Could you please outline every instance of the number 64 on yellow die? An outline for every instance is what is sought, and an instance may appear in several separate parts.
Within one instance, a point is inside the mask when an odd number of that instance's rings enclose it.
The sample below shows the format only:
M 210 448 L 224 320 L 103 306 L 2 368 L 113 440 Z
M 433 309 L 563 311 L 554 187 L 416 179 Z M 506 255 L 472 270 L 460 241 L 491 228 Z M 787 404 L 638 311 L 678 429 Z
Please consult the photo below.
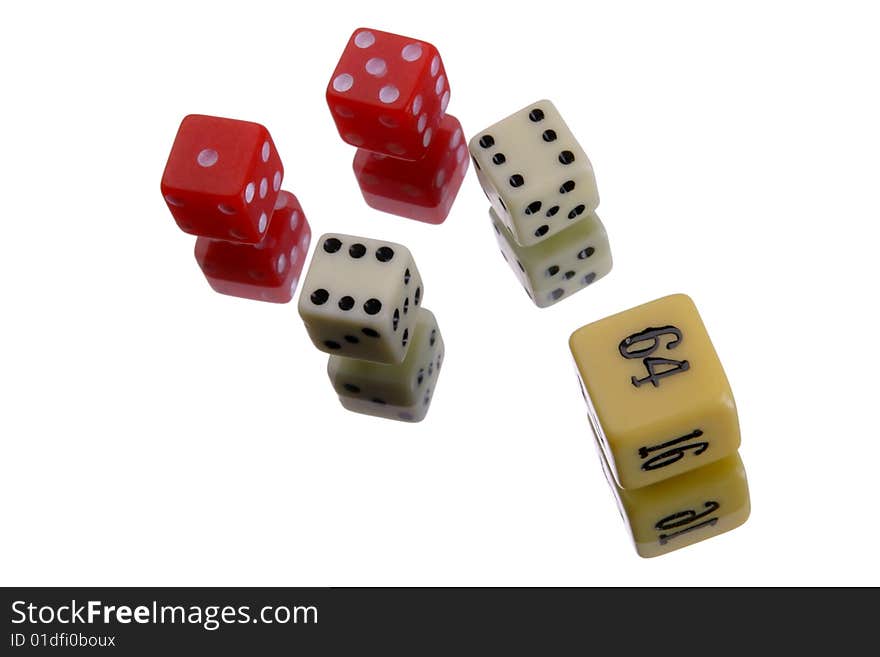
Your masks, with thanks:
M 638 489 L 710 464 L 735 453 L 740 445 L 740 434 L 735 402 L 724 371 L 693 301 L 686 295 L 678 294 L 659 299 L 582 327 L 571 336 L 570 345 L 595 433 L 616 482 L 622 489 Z

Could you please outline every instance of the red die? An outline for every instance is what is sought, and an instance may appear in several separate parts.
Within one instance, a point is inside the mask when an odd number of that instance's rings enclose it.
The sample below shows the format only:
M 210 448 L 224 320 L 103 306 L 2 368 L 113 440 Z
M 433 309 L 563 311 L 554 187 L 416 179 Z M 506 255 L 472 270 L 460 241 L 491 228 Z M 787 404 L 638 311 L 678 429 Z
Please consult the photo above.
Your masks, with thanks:
M 253 244 L 260 241 L 267 228 L 283 177 L 283 166 L 267 128 L 255 123 L 200 115 L 189 115 L 183 119 L 172 147 L 161 183 L 162 193 L 174 218 L 183 231 L 205 237 Z
M 326 98 L 340 135 L 350 144 L 383 154 L 410 160 L 419 160 L 424 154 L 444 114 L 450 98 L 450 89 L 439 53 L 432 44 L 377 30 L 358 28 L 352 35 L 328 84 Z
M 440 123 L 434 140 L 423 159 L 416 162 L 409 162 L 360 149 L 356 153 L 353 164 L 355 175 L 366 203 L 378 210 L 433 224 L 442 223 L 446 218 L 459 190 L 469 165 L 469 158 L 460 123 L 454 116 L 447 114 Z
M 294 294 L 306 257 L 311 236 L 310 228 L 298 200 L 293 194 L 282 190 L 278 196 L 269 226 L 263 239 L 254 245 L 236 243 L 199 237 L 196 242 L 195 257 L 212 288 L 219 293 L 252 299 L 282 303 L 288 303 Z

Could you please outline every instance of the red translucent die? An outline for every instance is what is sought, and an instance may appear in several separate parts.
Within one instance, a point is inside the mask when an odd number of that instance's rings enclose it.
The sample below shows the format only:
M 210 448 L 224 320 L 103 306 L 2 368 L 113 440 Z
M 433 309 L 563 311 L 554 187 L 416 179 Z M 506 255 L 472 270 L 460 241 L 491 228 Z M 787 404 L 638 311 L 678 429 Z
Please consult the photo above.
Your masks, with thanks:
M 268 226 L 283 178 L 283 166 L 268 130 L 257 123 L 200 115 L 189 115 L 183 119 L 172 147 L 161 182 L 161 190 L 170 211 L 183 231 L 205 237 L 253 244 L 260 241 Z
M 426 42 L 372 29 L 358 28 L 352 35 L 328 84 L 326 99 L 340 135 L 349 144 L 379 153 L 410 160 L 420 160 L 431 143 L 449 102 L 450 88 L 439 53 L 434 46 Z
M 454 116 L 447 114 L 441 122 L 435 138 L 423 159 L 415 162 L 410 162 L 358 149 L 353 162 L 353 169 L 363 196 L 369 206 L 381 211 L 433 224 L 440 224 L 446 219 L 467 171 L 470 162 L 460 123 Z
M 199 237 L 196 242 L 195 257 L 212 288 L 219 293 L 251 299 L 281 303 L 288 303 L 294 294 L 306 257 L 311 236 L 310 228 L 299 202 L 293 194 L 282 190 L 279 195 L 267 230 L 263 239 L 254 245 L 236 243 Z

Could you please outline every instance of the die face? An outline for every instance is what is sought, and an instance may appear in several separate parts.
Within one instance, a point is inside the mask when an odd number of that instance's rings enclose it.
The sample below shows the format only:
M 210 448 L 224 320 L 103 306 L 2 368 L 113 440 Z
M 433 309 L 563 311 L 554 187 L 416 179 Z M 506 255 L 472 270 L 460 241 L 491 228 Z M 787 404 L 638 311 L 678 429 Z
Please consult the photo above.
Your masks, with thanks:
M 430 311 L 422 308 L 414 310 L 417 315 L 413 340 L 404 360 L 397 364 L 381 364 L 331 355 L 328 364 L 328 373 L 332 384 L 345 407 L 356 412 L 391 419 L 410 421 L 419 421 L 424 418 L 430 405 L 445 355 L 445 346 L 435 318 Z
M 646 558 L 659 556 L 727 532 L 745 523 L 750 513 L 750 499 L 745 470 L 739 454 L 735 453 L 708 465 L 646 487 L 630 490 L 620 488 L 614 478 L 610 467 L 600 449 L 600 458 L 606 477 L 618 504 L 622 516 L 627 525 L 638 554 Z
M 503 224 L 493 208 L 489 213 L 501 252 L 529 296 L 538 307 L 548 307 L 591 285 L 611 271 L 613 262 L 605 228 L 598 216 L 591 213 L 563 231 L 533 246 L 523 247 L 517 244 L 509 230 Z
M 283 178 L 283 166 L 271 137 L 265 127 L 255 123 L 201 115 L 189 115 L 183 119 L 172 147 L 161 183 L 162 194 L 179 227 L 186 232 L 205 237 L 253 244 L 259 242 L 266 230 Z
M 532 104 L 479 133 L 470 140 L 469 147 L 480 182 L 498 216 L 511 232 L 518 243 L 525 246 L 533 245 L 565 229 L 583 216 L 595 210 L 600 202 L 592 166 L 585 153 L 551 102 L 543 100 Z
M 367 204 L 378 210 L 433 224 L 440 224 L 446 219 L 463 181 L 469 165 L 469 160 L 460 123 L 454 116 L 447 114 L 440 123 L 433 141 L 422 160 L 411 162 L 390 157 L 359 148 L 353 161 L 353 169 L 361 191 Z
M 734 453 L 740 445 L 740 435 L 734 398 L 720 362 L 696 308 L 689 297 L 679 294 L 662 298 L 583 327 L 571 336 L 570 345 L 587 403 L 591 422 L 618 483 L 624 489 L 640 488 L 709 464 Z
M 399 363 L 404 359 L 413 334 L 416 310 L 421 304 L 424 293 L 422 279 L 409 250 L 400 244 L 342 234 L 325 234 L 318 241 L 304 284 L 298 307 L 311 339 L 317 348 L 327 353 L 383 363 Z
M 294 195 L 285 191 L 280 191 L 269 226 L 262 240 L 254 245 L 236 243 L 199 237 L 196 242 L 195 257 L 212 288 L 223 294 L 278 303 L 288 303 L 295 291 L 306 257 L 311 237 L 310 227 L 299 203 Z
M 420 160 L 431 143 L 449 102 L 450 90 L 444 67 L 437 49 L 427 42 L 369 28 L 358 28 L 352 35 L 328 84 L 326 98 L 340 136 L 349 144 L 383 154 L 410 160 Z

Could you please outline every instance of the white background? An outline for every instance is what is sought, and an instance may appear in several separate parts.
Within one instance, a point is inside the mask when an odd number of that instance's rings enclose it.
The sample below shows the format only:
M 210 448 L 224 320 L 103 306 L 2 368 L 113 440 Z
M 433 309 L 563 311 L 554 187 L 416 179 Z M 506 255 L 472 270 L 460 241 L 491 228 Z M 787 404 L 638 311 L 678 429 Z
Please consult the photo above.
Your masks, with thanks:
M 288 2 L 16 3 L 5 9 L 0 28 L 0 171 L 2 223 L 0 361 L 0 583 L 10 585 L 686 585 L 877 584 L 880 334 L 877 311 L 880 131 L 878 18 L 869 2 L 527 2 L 335 2 Z M 192 256 L 193 238 L 178 231 L 159 194 L 160 175 L 181 117 L 196 112 L 254 120 L 269 127 L 286 165 L 284 188 L 298 194 L 315 233 L 337 231 L 395 240 L 411 247 L 426 282 L 425 305 L 437 315 L 449 351 L 431 413 L 417 426 L 343 412 L 325 376 L 326 357 L 311 346 L 293 304 L 279 306 L 221 296 L 210 291 Z M 552 98 L 594 162 L 616 266 L 608 278 L 548 310 L 533 308 L 497 251 L 483 195 L 471 170 L 447 223 L 435 227 L 375 212 L 364 205 L 349 167 L 355 151 L 338 138 L 324 100 L 324 88 L 350 32 L 363 24 L 436 43 L 453 87 L 449 112 L 460 118 L 468 136 L 538 98 Z M 738 404 L 754 511 L 746 526 L 653 561 L 636 557 L 597 461 L 567 345 L 569 333 L 589 322 L 675 291 L 693 296 L 724 364 Z

